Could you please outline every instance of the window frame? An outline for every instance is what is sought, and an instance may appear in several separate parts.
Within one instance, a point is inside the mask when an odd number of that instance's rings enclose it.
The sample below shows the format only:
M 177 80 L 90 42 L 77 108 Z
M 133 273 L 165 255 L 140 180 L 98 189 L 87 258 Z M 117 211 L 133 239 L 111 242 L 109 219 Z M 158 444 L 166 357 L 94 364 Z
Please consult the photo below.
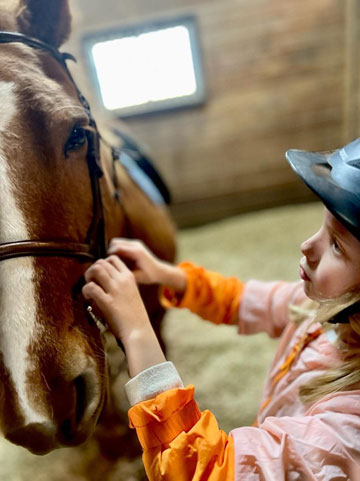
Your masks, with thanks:
M 82 45 L 89 72 L 92 85 L 94 87 L 98 101 L 105 111 L 122 118 L 175 110 L 176 109 L 193 107 L 201 105 L 206 101 L 206 91 L 204 79 L 202 59 L 197 18 L 193 15 L 187 15 L 164 20 L 154 20 L 136 24 L 94 32 L 87 33 L 82 40 Z M 113 40 L 121 37 L 134 36 L 144 33 L 174 27 L 177 26 L 184 26 L 188 29 L 194 68 L 194 72 L 197 88 L 194 94 L 137 105 L 116 109 L 107 109 L 103 103 L 101 90 L 92 53 L 92 49 L 95 44 L 100 42 Z

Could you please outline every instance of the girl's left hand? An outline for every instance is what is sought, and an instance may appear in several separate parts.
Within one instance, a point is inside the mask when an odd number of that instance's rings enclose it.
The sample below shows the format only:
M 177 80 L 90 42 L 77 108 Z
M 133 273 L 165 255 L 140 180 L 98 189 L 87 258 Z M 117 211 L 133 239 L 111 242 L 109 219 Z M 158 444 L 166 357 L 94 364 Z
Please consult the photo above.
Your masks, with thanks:
M 94 301 L 105 317 L 109 328 L 115 336 L 124 342 L 134 331 L 149 327 L 150 322 L 139 292 L 134 275 L 120 259 L 116 255 L 112 255 L 105 259 L 100 259 L 93 264 L 85 273 L 85 277 L 86 283 L 83 288 L 82 292 L 85 298 Z

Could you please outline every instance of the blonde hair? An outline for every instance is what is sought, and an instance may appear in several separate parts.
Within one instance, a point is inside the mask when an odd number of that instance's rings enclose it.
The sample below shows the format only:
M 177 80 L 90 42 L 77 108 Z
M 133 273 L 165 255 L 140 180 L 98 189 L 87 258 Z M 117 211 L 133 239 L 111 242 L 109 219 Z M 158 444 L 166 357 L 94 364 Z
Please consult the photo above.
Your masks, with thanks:
M 358 388 L 360 384 L 360 305 L 359 311 L 348 316 L 349 324 L 336 324 L 338 336 L 336 344 L 341 353 L 341 364 L 333 367 L 329 368 L 327 372 L 315 378 L 311 382 L 300 387 L 300 398 L 304 404 L 308 404 L 313 403 L 325 396 L 336 392 L 350 390 Z M 342 311 L 355 303 L 360 301 L 360 289 L 355 289 L 335 299 L 328 300 L 320 303 L 308 302 L 299 309 L 294 306 L 290 306 L 291 315 L 295 323 L 297 324 L 310 315 L 314 315 L 313 322 L 319 322 L 325 331 L 335 327 L 327 321 L 329 321 Z

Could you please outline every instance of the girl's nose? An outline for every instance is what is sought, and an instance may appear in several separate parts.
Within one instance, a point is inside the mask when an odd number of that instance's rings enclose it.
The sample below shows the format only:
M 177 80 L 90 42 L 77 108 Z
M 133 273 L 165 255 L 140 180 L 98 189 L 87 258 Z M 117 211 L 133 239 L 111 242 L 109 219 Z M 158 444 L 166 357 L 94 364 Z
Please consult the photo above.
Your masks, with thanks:
M 301 251 L 304 256 L 305 256 L 308 262 L 315 262 L 316 260 L 316 247 L 315 236 L 312 237 L 304 241 L 301 245 Z

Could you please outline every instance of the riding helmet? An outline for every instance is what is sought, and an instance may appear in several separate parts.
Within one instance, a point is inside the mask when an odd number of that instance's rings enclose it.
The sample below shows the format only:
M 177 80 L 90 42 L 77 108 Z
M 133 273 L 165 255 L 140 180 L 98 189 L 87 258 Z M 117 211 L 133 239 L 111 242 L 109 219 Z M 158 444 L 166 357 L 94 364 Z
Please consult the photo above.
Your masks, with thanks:
M 302 179 L 313 192 L 319 197 L 330 212 L 360 241 L 360 137 L 342 148 L 329 152 L 314 152 L 298 150 L 290 150 L 286 152 L 286 156 L 292 168 Z

